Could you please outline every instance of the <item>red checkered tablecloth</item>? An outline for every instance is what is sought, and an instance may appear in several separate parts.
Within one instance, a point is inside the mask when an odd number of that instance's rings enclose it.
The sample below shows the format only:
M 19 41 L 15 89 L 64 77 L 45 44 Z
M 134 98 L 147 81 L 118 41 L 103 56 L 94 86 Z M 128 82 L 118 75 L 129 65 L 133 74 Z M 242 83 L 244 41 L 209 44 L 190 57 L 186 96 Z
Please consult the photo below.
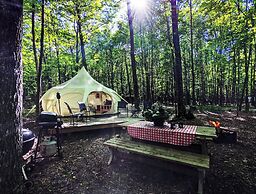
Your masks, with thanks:
M 166 143 L 175 145 L 186 146 L 191 145 L 192 143 L 195 139 L 197 126 L 188 125 L 184 125 L 183 128 L 179 128 L 171 129 L 169 125 L 167 124 L 162 127 L 158 127 L 154 126 L 153 122 L 144 121 L 140 121 L 140 122 L 127 126 L 128 134 L 134 138 L 151 141 L 158 142 Z

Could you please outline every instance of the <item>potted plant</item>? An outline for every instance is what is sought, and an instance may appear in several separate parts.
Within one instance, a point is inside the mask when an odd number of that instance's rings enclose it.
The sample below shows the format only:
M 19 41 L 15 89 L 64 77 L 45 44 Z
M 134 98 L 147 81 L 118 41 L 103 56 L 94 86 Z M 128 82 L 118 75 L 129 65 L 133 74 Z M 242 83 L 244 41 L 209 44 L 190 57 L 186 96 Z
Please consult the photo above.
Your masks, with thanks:
M 143 115 L 146 121 L 150 121 L 155 123 L 153 124 L 156 126 L 163 126 L 165 121 L 169 118 L 169 114 L 165 108 L 159 103 L 155 103 L 153 104 L 151 109 L 147 109 L 147 110 L 143 112 Z

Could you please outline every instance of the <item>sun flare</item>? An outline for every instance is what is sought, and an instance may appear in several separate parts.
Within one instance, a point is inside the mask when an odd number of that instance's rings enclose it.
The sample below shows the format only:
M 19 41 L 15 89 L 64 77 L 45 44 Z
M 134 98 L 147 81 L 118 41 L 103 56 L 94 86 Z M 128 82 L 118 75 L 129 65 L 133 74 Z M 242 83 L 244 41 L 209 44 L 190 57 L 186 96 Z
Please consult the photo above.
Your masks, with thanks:
M 151 3 L 150 1 L 152 0 L 130 0 L 132 12 L 134 13 L 136 19 L 140 21 L 142 21 L 147 18 L 150 14 L 150 7 Z
M 136 11 L 141 11 L 141 12 L 147 9 L 148 5 L 148 0 L 131 0 L 131 7 Z

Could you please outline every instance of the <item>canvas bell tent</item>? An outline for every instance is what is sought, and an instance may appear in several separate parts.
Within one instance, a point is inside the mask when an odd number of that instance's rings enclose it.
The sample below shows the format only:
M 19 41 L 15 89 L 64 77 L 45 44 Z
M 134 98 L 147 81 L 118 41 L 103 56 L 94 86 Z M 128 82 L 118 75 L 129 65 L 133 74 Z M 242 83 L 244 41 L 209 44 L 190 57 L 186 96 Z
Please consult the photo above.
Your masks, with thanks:
M 44 111 L 54 112 L 60 115 L 65 116 L 71 115 L 68 109 L 67 104 L 69 105 L 73 113 L 79 112 L 79 107 L 78 103 L 83 102 L 93 111 L 97 114 L 109 113 L 109 114 L 117 112 L 118 101 L 125 100 L 113 90 L 101 84 L 92 78 L 88 72 L 83 67 L 77 74 L 76 76 L 66 82 L 54 87 L 50 89 L 41 97 L 42 107 Z M 59 102 L 56 95 L 58 91 L 60 94 L 60 99 Z

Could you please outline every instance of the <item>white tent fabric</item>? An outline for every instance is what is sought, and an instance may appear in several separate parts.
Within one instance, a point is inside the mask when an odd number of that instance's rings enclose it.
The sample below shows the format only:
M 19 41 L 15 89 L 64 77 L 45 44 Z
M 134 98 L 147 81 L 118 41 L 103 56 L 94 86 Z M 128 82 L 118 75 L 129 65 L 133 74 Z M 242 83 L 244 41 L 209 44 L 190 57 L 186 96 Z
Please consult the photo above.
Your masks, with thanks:
M 66 116 L 70 114 L 67 107 L 64 102 L 68 103 L 74 113 L 79 111 L 78 102 L 84 102 L 88 107 L 88 103 L 92 105 L 96 108 L 100 105 L 104 104 L 104 100 L 108 99 L 112 100 L 112 104 L 111 108 L 107 113 L 116 113 L 117 109 L 118 101 L 125 100 L 113 90 L 101 84 L 92 78 L 85 68 L 83 67 L 77 74 L 76 76 L 60 85 L 54 87 L 50 89 L 41 97 L 42 107 L 44 111 L 54 112 L 60 115 Z M 59 106 L 58 101 L 56 95 L 57 92 L 59 92 L 61 96 L 60 103 L 60 107 L 61 111 L 59 111 Z M 104 96 L 104 99 L 97 96 L 99 98 L 92 98 L 91 94 L 104 94 L 99 96 Z M 88 96 L 90 95 L 90 97 L 88 102 Z

